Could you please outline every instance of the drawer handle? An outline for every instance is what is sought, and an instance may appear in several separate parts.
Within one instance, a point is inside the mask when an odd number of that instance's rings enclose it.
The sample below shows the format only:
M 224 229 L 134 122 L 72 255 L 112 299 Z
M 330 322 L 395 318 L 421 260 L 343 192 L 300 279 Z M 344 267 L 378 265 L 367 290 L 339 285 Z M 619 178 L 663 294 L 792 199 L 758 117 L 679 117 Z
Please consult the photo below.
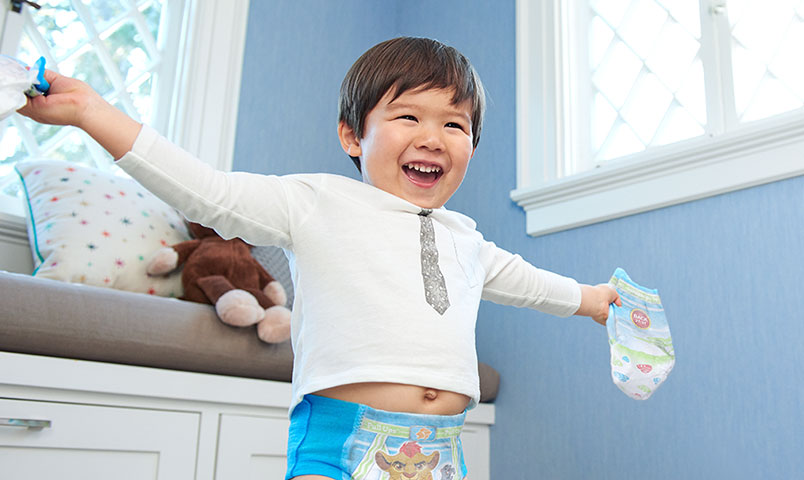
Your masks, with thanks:
M 6 418 L 0 418 L 0 426 L 4 426 L 21 427 L 32 429 L 36 429 L 51 428 L 51 420 L 22 419 Z

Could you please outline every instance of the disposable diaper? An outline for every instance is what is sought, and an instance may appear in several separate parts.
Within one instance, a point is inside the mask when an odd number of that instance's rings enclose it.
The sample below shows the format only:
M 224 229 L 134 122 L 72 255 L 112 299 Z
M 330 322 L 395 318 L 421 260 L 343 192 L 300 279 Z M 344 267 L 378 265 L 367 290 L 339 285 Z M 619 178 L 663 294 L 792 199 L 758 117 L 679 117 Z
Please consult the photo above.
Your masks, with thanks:
M 44 78 L 44 65 L 45 61 L 42 56 L 32 68 L 28 68 L 17 60 L 12 57 L 0 55 L 0 120 L 4 119 L 26 104 L 26 96 L 34 96 L 44 93 L 48 86 Z
M 668 322 L 657 290 L 643 287 L 633 282 L 622 268 L 617 268 L 609 282 L 618 292 L 622 301 L 622 307 L 611 304 L 606 324 L 609 338 L 611 357 L 612 380 L 625 394 L 634 399 L 645 400 L 663 383 L 674 366 L 675 358 Z

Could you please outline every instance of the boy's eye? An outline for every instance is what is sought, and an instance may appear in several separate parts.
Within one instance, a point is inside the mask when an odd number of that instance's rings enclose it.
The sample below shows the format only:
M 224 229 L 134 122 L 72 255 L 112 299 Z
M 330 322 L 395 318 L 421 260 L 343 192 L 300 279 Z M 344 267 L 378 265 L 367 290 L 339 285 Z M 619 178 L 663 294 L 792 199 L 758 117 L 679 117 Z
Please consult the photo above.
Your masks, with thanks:
M 465 131 L 464 127 L 460 124 L 455 122 L 448 122 L 446 125 L 447 127 L 452 128 L 457 128 L 461 130 Z
M 397 118 L 407 120 L 413 121 L 417 121 L 417 119 L 415 116 L 411 115 L 403 115 Z

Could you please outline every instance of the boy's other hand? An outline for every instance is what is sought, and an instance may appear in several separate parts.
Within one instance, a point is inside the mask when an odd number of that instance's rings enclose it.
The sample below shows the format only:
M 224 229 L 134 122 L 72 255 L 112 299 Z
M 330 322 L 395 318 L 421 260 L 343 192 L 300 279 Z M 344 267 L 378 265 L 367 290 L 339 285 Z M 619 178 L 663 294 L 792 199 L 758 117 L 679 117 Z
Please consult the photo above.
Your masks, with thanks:
M 89 85 L 82 81 L 61 75 L 50 70 L 45 70 L 44 76 L 50 85 L 47 95 L 42 95 L 28 99 L 27 104 L 17 111 L 21 114 L 41 123 L 57 125 L 70 125 L 80 127 L 89 110 L 99 103 L 106 103 Z
M 618 306 L 622 305 L 619 295 L 609 284 L 600 284 L 595 286 L 585 285 L 581 285 L 582 297 L 581 304 L 575 315 L 587 316 L 591 317 L 594 321 L 604 326 L 609 314 L 609 305 L 613 303 Z

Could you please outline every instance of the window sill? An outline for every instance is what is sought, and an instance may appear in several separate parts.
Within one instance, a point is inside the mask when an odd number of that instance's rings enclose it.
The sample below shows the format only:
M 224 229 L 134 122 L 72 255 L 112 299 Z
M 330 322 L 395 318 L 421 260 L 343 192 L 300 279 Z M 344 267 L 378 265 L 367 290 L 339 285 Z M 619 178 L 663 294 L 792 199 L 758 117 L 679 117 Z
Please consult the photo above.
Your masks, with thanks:
M 792 120 L 790 116 L 784 116 L 776 121 L 763 121 L 760 126 L 751 126 L 714 138 L 699 138 L 680 144 L 657 148 L 649 154 L 644 153 L 624 158 L 596 169 L 535 186 L 519 188 L 511 192 L 511 198 L 526 211 L 526 230 L 529 235 L 539 236 L 695 200 L 804 174 L 804 119 L 799 112 Z

